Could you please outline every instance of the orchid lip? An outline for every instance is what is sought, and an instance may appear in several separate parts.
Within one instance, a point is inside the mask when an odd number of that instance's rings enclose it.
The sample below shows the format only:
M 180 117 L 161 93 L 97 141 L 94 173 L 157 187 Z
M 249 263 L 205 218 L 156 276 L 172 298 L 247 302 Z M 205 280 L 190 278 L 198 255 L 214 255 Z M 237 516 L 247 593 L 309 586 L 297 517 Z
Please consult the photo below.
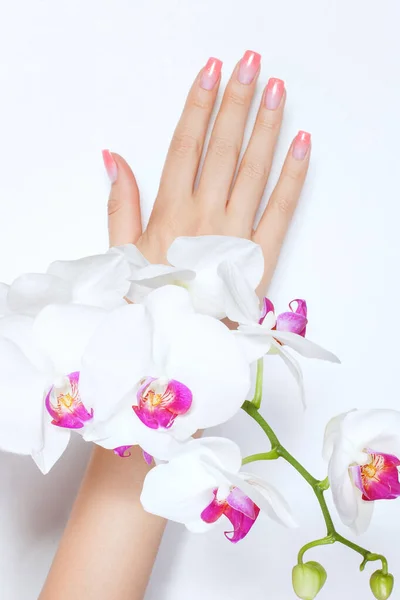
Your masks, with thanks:
M 84 427 L 87 421 L 93 419 L 93 409 L 89 412 L 85 407 L 82 402 L 79 391 L 79 372 L 74 372 L 61 379 L 57 380 L 56 384 L 51 387 L 45 398 L 45 406 L 52 419 L 52 424 L 62 428 L 75 429 L 80 429 Z
M 377 452 L 373 450 L 367 449 L 369 459 L 364 465 L 354 465 L 349 467 L 349 471 L 352 477 L 354 485 L 362 492 L 362 500 L 369 501 L 395 499 L 400 496 L 400 492 L 399 471 L 400 461 L 396 456 Z
M 186 414 L 190 409 L 192 404 L 192 393 L 189 388 L 182 383 L 173 379 L 147 377 L 142 381 L 137 393 L 137 406 L 132 406 L 133 410 L 140 420 L 148 427 L 152 429 L 167 429 L 171 428 L 175 421 L 176 417 Z
M 233 531 L 228 531 L 224 532 L 225 537 L 233 543 L 236 543 L 244 538 L 249 532 L 258 517 L 260 511 L 259 507 L 238 488 L 232 485 L 230 491 L 225 500 L 218 498 L 226 495 L 225 486 L 222 493 L 219 494 L 219 488 L 213 490 L 214 497 L 212 501 L 201 513 L 201 519 L 207 523 L 213 523 L 220 519 L 223 515 L 228 518 L 233 527 Z

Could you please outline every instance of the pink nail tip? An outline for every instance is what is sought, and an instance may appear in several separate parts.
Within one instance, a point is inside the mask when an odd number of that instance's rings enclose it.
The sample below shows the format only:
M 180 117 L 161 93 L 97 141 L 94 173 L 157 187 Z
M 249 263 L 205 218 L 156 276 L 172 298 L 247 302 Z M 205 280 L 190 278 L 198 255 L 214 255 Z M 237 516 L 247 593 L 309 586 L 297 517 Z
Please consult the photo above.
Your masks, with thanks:
M 267 85 L 265 95 L 265 105 L 268 110 L 276 110 L 279 106 L 281 102 L 285 89 L 285 84 L 283 80 L 275 78 L 270 78 Z
M 116 181 L 118 173 L 117 166 L 117 165 L 110 151 L 106 149 L 102 150 L 102 154 L 105 168 L 108 176 L 112 184 Z
M 293 157 L 297 160 L 304 160 L 309 150 L 311 142 L 311 134 L 307 132 L 303 131 L 299 131 L 295 139 L 293 144 L 292 153 Z
M 297 140 L 309 145 L 311 141 L 311 134 L 307 132 L 303 131 L 299 131 L 297 135 Z
M 212 90 L 218 81 L 221 73 L 223 63 L 218 58 L 210 57 L 207 62 L 203 70 L 202 75 L 200 81 L 200 86 L 204 89 L 209 91 Z
M 258 53 L 253 51 L 247 50 L 241 60 L 238 75 L 238 79 L 240 83 L 247 85 L 251 84 L 257 74 L 260 67 L 261 61 L 261 55 Z

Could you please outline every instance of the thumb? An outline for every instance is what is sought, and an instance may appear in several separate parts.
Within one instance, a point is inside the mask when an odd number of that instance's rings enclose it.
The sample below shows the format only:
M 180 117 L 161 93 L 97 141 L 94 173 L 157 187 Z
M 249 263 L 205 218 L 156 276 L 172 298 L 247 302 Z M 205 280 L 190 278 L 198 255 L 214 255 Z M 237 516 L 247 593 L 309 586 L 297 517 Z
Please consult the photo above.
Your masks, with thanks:
M 142 232 L 139 190 L 134 176 L 131 169 L 125 160 L 116 153 L 112 153 L 108 150 L 103 150 L 103 159 L 106 170 L 111 183 L 111 189 L 108 204 L 108 225 L 110 246 L 116 246 L 131 243 L 136 243 Z

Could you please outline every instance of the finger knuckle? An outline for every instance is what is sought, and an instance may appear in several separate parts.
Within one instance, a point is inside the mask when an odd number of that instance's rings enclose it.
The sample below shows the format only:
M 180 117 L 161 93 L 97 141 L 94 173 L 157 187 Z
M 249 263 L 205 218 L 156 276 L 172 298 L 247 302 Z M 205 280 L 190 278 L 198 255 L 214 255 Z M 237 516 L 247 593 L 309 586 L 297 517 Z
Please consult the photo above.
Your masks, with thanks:
M 247 99 L 246 95 L 233 89 L 231 89 L 227 91 L 226 101 L 228 105 L 231 105 L 241 107 L 245 106 L 247 103 Z
M 284 176 L 287 181 L 297 183 L 301 181 L 303 177 L 303 171 L 293 167 L 289 166 L 287 166 L 284 171 Z
M 275 196 L 274 201 L 274 206 L 278 212 L 284 215 L 290 215 L 293 209 L 293 204 L 292 200 L 290 196 L 286 194 L 279 194 Z
M 263 132 L 269 134 L 274 134 L 278 132 L 280 124 L 278 120 L 272 117 L 270 117 L 264 116 L 259 119 L 258 124 L 257 124 L 259 129 Z
M 203 99 L 197 96 L 196 96 L 192 99 L 191 103 L 193 108 L 198 109 L 201 111 L 208 112 L 210 111 L 213 105 L 213 103 L 209 100 Z
M 266 179 L 268 175 L 268 170 L 264 164 L 260 162 L 250 161 L 244 161 L 241 171 L 244 177 L 253 180 L 258 181 L 262 181 Z
M 192 133 L 185 131 L 175 133 L 172 139 L 171 146 L 171 152 L 175 155 L 181 158 L 184 158 L 191 154 L 199 155 L 201 151 L 200 144 L 199 140 Z
M 216 136 L 211 139 L 210 144 L 213 152 L 217 157 L 224 158 L 232 155 L 237 155 L 238 151 L 237 147 L 232 141 L 225 137 Z

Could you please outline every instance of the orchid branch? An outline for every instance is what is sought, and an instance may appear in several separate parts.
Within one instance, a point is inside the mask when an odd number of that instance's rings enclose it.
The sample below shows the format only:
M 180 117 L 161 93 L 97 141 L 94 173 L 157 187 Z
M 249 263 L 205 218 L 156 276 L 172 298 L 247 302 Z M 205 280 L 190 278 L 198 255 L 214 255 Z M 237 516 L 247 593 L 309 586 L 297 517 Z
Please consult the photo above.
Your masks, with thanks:
M 388 560 L 382 555 L 372 553 L 368 550 L 352 542 L 337 532 L 324 496 L 325 491 L 330 487 L 328 478 L 320 480 L 311 475 L 306 469 L 295 457 L 286 450 L 271 427 L 259 412 L 259 408 L 261 403 L 260 388 L 262 397 L 263 364 L 261 358 L 257 365 L 257 375 L 255 396 L 252 401 L 245 401 L 241 408 L 258 423 L 269 439 L 271 446 L 271 450 L 267 452 L 254 454 L 244 458 L 242 464 L 248 464 L 252 462 L 264 460 L 273 460 L 282 458 L 294 468 L 312 488 L 317 499 L 326 525 L 327 533 L 326 537 L 308 543 L 300 549 L 298 556 L 298 564 L 302 566 L 304 554 L 310 549 L 318 546 L 332 544 L 338 542 L 358 553 L 364 558 L 359 570 L 363 571 L 367 563 L 380 560 L 382 564 L 382 574 L 388 575 Z

